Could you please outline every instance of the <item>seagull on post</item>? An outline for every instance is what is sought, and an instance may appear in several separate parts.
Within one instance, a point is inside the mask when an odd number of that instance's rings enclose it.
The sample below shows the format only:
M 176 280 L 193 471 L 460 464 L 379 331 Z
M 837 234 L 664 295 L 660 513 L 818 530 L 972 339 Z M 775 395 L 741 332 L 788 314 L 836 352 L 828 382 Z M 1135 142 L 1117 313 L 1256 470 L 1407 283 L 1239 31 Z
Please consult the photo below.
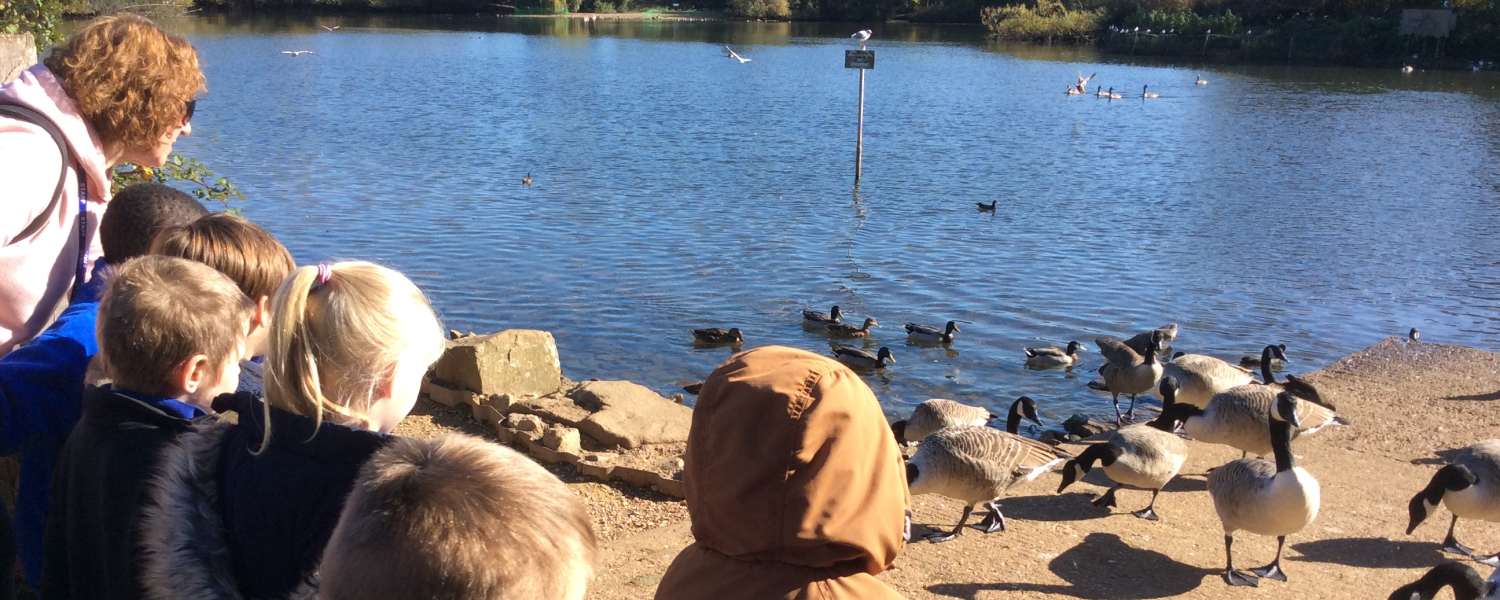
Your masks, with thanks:
M 851 35 L 851 37 L 859 42 L 862 50 L 866 49 L 865 43 L 872 35 L 872 30 L 861 30 Z
M 751 61 L 752 59 L 742 57 L 733 51 L 731 48 L 726 45 L 724 48 L 728 53 L 728 57 L 736 59 L 742 64 Z

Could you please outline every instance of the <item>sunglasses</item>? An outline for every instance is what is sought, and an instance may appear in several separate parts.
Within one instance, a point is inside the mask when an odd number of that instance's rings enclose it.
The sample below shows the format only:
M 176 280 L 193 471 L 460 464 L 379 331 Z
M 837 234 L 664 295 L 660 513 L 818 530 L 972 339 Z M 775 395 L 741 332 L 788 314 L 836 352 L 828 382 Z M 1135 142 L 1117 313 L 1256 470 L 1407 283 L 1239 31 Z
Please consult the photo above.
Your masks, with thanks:
M 186 101 L 185 106 L 185 112 L 184 123 L 190 122 L 194 114 L 196 106 L 196 99 Z

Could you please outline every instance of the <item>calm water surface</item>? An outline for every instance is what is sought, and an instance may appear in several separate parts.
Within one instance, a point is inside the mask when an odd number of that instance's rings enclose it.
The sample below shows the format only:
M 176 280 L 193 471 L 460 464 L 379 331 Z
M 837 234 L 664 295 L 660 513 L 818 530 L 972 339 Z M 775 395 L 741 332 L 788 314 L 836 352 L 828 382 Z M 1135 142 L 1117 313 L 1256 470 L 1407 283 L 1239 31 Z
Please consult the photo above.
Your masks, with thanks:
M 1236 358 L 1269 343 L 1286 343 L 1300 373 L 1417 325 L 1427 340 L 1500 349 L 1500 76 L 1482 74 L 1129 63 L 1081 49 L 1004 46 L 985 41 L 977 27 L 886 27 L 876 32 L 877 68 L 868 74 L 864 181 L 852 188 L 857 74 L 841 67 L 849 25 L 413 18 L 251 20 L 192 19 L 170 22 L 199 47 L 211 87 L 181 148 L 235 181 L 251 199 L 243 209 L 287 244 L 301 264 L 356 257 L 394 265 L 427 289 L 447 325 L 460 330 L 543 329 L 555 333 L 568 377 L 625 378 L 668 394 L 709 372 L 730 350 L 694 348 L 688 327 L 740 326 L 751 345 L 777 343 L 828 353 L 830 341 L 800 328 L 798 310 L 839 305 L 855 320 L 874 315 L 883 325 L 869 347 L 890 346 L 900 363 L 866 378 L 893 415 L 931 396 L 1005 407 L 1019 394 L 1035 396 L 1054 420 L 1077 410 L 1108 410 L 1106 399 L 1083 388 L 1101 359 L 1091 340 L 1178 322 L 1177 349 Z M 1078 339 L 1091 348 L 1078 372 L 1024 370 L 1021 347 Z M 1061 94 L 1080 71 L 1130 96 L 1148 83 L 1161 99 L 1110 101 Z M 938 325 L 960 320 L 960 339 L 950 349 L 909 346 L 900 327 L 907 321 Z M 725 42 L 753 61 L 744 65 L 722 57 Z M 974 203 L 995 200 L 997 213 L 979 213 Z M 317 55 L 290 58 L 282 50 L 314 50 Z M 344 25 L 331 35 L 316 25 Z

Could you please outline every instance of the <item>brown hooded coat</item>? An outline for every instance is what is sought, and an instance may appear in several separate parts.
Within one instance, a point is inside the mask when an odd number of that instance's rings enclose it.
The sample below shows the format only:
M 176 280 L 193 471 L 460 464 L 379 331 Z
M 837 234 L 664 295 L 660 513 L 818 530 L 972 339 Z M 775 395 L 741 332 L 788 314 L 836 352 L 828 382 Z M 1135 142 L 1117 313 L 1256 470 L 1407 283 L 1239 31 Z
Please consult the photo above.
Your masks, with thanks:
M 772 346 L 737 354 L 718 367 L 705 382 L 694 411 L 685 460 L 685 492 L 696 542 L 682 551 L 668 569 L 655 594 L 658 600 L 885 599 L 902 598 L 873 576 L 889 568 L 904 545 L 905 514 L 909 501 L 902 458 L 875 396 L 859 377 L 838 362 L 801 350 Z

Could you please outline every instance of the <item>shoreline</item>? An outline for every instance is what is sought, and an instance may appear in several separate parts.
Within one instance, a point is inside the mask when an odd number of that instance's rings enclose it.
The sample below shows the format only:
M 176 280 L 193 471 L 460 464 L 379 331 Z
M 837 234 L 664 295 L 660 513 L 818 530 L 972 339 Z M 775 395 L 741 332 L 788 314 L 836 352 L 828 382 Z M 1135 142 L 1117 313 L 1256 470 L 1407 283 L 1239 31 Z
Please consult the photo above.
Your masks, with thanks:
M 1438 551 L 1448 514 L 1441 508 L 1410 536 L 1405 535 L 1407 500 L 1425 485 L 1449 451 L 1493 436 L 1500 423 L 1500 354 L 1466 347 L 1387 339 L 1307 374 L 1353 424 L 1298 439 L 1299 460 L 1323 485 L 1322 510 L 1312 526 L 1288 538 L 1285 562 L 1291 582 L 1266 582 L 1261 586 L 1277 596 L 1342 600 L 1384 597 L 1438 563 L 1456 558 Z M 1244 597 L 1220 579 L 1224 556 L 1220 526 L 1204 486 L 1205 470 L 1240 457 L 1233 449 L 1190 441 L 1189 460 L 1158 502 L 1161 522 L 1133 518 L 1127 512 L 1150 497 L 1142 492 L 1122 491 L 1119 509 L 1100 509 L 1088 503 L 1110 484 L 1100 469 L 1058 496 L 1059 473 L 1051 472 L 1000 501 L 1009 519 L 1008 531 L 986 535 L 972 529 L 949 544 L 910 543 L 881 579 L 908 598 L 1196 598 L 1230 600 Z M 569 466 L 547 465 L 583 499 L 597 522 L 614 524 L 601 534 L 599 575 L 586 597 L 597 600 L 649 599 L 673 556 L 692 541 L 685 503 L 644 488 L 589 482 Z M 484 426 L 462 412 L 423 402 L 410 420 L 427 436 L 453 430 L 484 434 Z M 926 495 L 913 498 L 914 534 L 951 527 L 961 507 L 948 498 Z M 1500 524 L 1465 519 L 1458 526 L 1460 540 L 1485 552 L 1500 551 Z M 1241 533 L 1236 536 L 1236 558 L 1242 564 L 1261 564 L 1275 552 L 1275 539 Z M 1061 447 L 1075 453 L 1083 447 L 1069 442 Z

